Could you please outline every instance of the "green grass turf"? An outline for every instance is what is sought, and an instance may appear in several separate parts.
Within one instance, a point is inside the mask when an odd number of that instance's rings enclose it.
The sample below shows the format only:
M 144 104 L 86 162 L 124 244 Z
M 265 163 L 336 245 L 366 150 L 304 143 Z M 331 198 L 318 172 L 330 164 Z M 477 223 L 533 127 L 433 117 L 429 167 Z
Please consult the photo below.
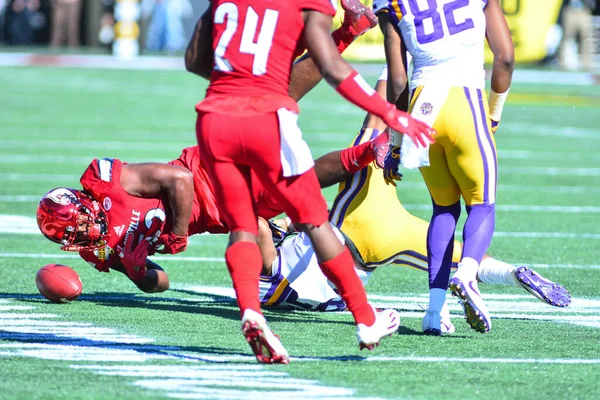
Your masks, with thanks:
M 225 398 L 218 389 L 242 390 L 241 398 L 265 398 L 267 387 L 255 387 L 275 373 L 288 373 L 279 383 L 302 379 L 301 387 L 318 384 L 323 399 L 325 387 L 348 388 L 347 396 L 411 399 L 472 398 L 524 399 L 529 398 L 595 399 L 600 376 L 599 327 L 568 323 L 567 317 L 598 321 L 600 295 L 598 196 L 600 192 L 599 161 L 600 89 L 592 87 L 514 84 L 497 138 L 500 155 L 498 206 L 591 207 L 585 212 L 499 211 L 496 231 L 507 233 L 574 234 L 572 238 L 497 236 L 489 253 L 511 263 L 550 264 L 539 272 L 568 286 L 577 301 L 590 301 L 589 307 L 559 310 L 542 304 L 517 287 L 481 286 L 486 295 L 506 296 L 489 300 L 497 315 L 491 334 L 477 335 L 455 314 L 456 335 L 437 339 L 421 335 L 421 314 L 415 310 L 414 303 L 426 304 L 426 273 L 388 266 L 373 274 L 367 290 L 370 295 L 420 298 L 396 304 L 404 316 L 399 334 L 387 340 L 374 353 L 359 352 L 355 345 L 354 331 L 349 314 L 324 314 L 271 310 L 265 314 L 293 357 L 291 365 L 259 367 L 248 356 L 250 352 L 239 331 L 239 316 L 233 300 L 204 287 L 229 287 L 229 279 L 222 261 L 159 260 L 169 273 L 173 290 L 159 295 L 144 295 L 119 273 L 100 274 L 78 259 L 54 258 L 66 255 L 38 234 L 0 233 L 0 361 L 2 398 L 37 399 L 82 399 L 176 397 Z M 194 144 L 194 103 L 203 97 L 204 82 L 184 72 L 96 70 L 40 68 L 3 68 L 0 77 L 0 182 L 0 215 L 34 216 L 38 197 L 54 186 L 78 186 L 78 176 L 92 158 L 109 156 L 131 161 L 174 159 L 183 147 Z M 338 97 L 331 88 L 321 84 L 301 102 L 300 125 L 315 157 L 349 144 L 361 122 L 364 114 Z M 12 314 L 52 314 L 51 321 L 81 323 L 154 340 L 138 345 L 83 341 L 58 335 L 49 327 L 35 333 L 23 333 L 23 326 L 5 323 Z M 69 305 L 48 304 L 37 292 L 33 279 L 38 268 L 53 261 L 75 267 L 84 284 L 84 295 Z M 145 361 L 109 361 L 48 359 L 47 347 L 25 354 L 20 346 L 26 343 L 74 345 L 85 343 L 83 353 L 127 350 L 154 357 Z M 398 188 L 401 201 L 417 215 L 428 220 L 428 195 L 417 172 L 407 171 Z M 222 367 L 221 379 L 236 375 L 235 368 L 250 368 L 251 377 L 205 383 L 170 371 L 181 366 L 186 369 Z M 184 256 L 221 258 L 226 240 L 224 236 L 194 237 Z M 141 367 L 155 367 L 155 376 L 132 376 L 131 370 Z M 556 364 L 561 359 L 579 359 L 594 363 Z M 186 389 L 169 387 L 177 377 L 187 383 Z M 225 364 L 206 362 L 207 355 L 221 356 Z M 112 375 L 101 374 L 102 368 L 122 368 Z M 395 360 L 366 361 L 364 357 L 389 357 Z M 33 200 L 13 201 L 11 196 L 33 196 Z M 325 190 L 326 199 L 332 201 L 336 188 Z M 516 363 L 509 359 L 534 359 L 546 361 Z M 290 391 L 270 395 L 275 398 L 290 397 Z M 214 393 L 196 391 L 205 385 Z M 425 363 L 426 356 L 443 359 Z M 159 389 L 148 387 L 148 382 L 156 382 Z M 560 168 L 551 174 L 543 168 Z

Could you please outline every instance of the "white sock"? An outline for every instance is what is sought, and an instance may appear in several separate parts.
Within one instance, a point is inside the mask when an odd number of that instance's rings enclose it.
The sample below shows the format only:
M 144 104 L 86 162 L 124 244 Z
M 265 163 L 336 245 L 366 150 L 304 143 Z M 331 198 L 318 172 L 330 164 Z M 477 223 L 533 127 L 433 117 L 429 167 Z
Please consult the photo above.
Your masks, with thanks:
M 476 280 L 477 274 L 479 267 L 479 265 L 475 259 L 469 257 L 465 257 L 458 263 L 458 267 L 456 273 L 455 271 L 454 277 L 460 278 L 461 280 L 472 281 Z
M 513 272 L 516 268 L 512 265 L 489 257 L 483 259 L 478 270 L 478 276 L 481 281 L 490 284 L 517 285 L 517 282 Z
M 429 310 L 435 312 L 440 313 L 445 303 L 446 299 L 446 289 L 432 288 L 434 289 L 430 289 Z

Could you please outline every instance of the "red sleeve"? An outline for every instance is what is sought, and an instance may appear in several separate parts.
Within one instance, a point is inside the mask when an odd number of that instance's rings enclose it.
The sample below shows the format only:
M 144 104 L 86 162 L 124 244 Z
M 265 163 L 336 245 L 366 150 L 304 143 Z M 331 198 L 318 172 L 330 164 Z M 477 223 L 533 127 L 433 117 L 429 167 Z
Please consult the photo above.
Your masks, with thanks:
M 183 167 L 195 173 L 200 164 L 199 159 L 199 151 L 198 146 L 191 146 L 193 147 L 188 147 L 184 149 L 178 159 L 169 162 L 168 164 Z
M 117 159 L 103 158 L 105 159 L 94 159 L 83 173 L 80 179 L 80 182 L 84 190 L 91 194 L 94 198 L 99 199 L 101 195 L 114 187 L 115 182 L 120 185 L 120 176 L 123 163 Z
M 330 0 L 332 1 L 326 0 L 297 0 L 299 10 L 313 10 L 321 12 L 328 15 L 335 16 L 336 12 L 337 4 L 337 0 Z M 334 1 L 336 2 L 334 6 Z

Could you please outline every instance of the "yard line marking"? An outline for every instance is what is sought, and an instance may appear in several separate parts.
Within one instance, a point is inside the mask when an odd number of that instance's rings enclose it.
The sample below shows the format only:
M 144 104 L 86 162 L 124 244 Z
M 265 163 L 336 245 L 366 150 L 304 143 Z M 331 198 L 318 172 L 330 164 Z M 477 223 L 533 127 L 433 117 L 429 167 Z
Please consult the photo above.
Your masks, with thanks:
M 391 361 L 395 362 L 399 361 L 418 362 L 453 362 L 476 363 L 523 363 L 546 364 L 600 364 L 600 359 L 555 359 L 547 358 L 539 359 L 529 358 L 525 359 L 511 358 L 470 358 L 448 357 L 413 357 L 409 356 L 405 357 L 401 357 L 373 356 L 374 357 L 367 357 L 364 361 L 378 362 L 385 361 Z M 305 361 L 305 359 L 300 359 L 297 361 Z
M 600 213 L 600 207 L 594 206 L 556 206 L 534 205 L 496 205 L 496 210 L 500 212 L 532 212 L 555 213 Z M 404 204 L 404 208 L 408 210 L 419 211 L 427 211 L 432 210 L 431 204 Z
M 69 150 L 92 150 L 103 153 L 114 150 L 122 151 L 135 144 L 136 150 L 143 151 L 155 151 L 157 154 L 166 151 L 179 151 L 183 150 L 184 146 L 178 143 L 166 142 L 140 141 L 133 142 L 129 141 L 75 141 L 63 140 L 59 141 L 43 140 L 2 140 L 3 149 L 13 149 L 22 150 L 24 146 L 31 148 L 42 150 L 52 149 Z M 195 144 L 190 142 L 189 147 Z M 90 158 L 87 162 L 91 162 Z
M 9 154 L 3 154 L 0 160 L 0 164 L 28 164 L 33 165 L 46 164 L 77 165 L 81 164 L 86 165 L 92 162 L 93 157 L 85 156 L 74 156 L 52 155 L 31 155 Z M 154 162 L 165 163 L 172 160 L 164 158 L 155 158 L 151 159 L 149 157 L 145 158 L 128 158 L 127 161 L 131 163 Z
M 595 130 L 586 128 L 567 126 L 561 126 L 559 130 L 555 125 L 545 125 L 525 123 L 508 123 L 502 125 L 501 130 L 503 136 L 517 136 L 520 138 L 528 138 L 532 136 L 548 138 L 546 137 L 553 137 L 565 139 L 577 139 L 600 140 L 600 137 Z
M 60 253 L 0 253 L 0 258 L 26 258 L 49 259 L 78 259 L 81 257 L 76 254 L 70 254 Z M 534 268 L 541 268 L 550 269 L 554 268 L 563 269 L 577 269 L 600 270 L 600 265 L 592 264 L 587 265 L 583 264 L 526 264 L 519 262 L 513 262 L 512 265 L 521 265 Z M 173 261 L 196 262 L 225 262 L 225 259 L 220 257 L 207 257 L 185 256 L 152 256 L 151 259 L 157 261 Z
M 8 215 L 0 215 L 0 234 L 4 233 L 17 234 L 40 234 L 36 221 L 33 217 Z M 600 239 L 600 234 L 592 233 L 549 232 L 495 232 L 494 236 L 498 238 L 554 238 L 579 239 Z M 188 258 L 181 258 L 175 256 L 166 258 L 164 260 L 188 260 Z M 196 261 L 221 261 L 221 258 L 215 259 L 200 258 Z M 203 240 L 209 237 L 221 239 L 220 235 L 203 235 Z M 189 244 L 194 245 L 197 239 L 193 237 Z M 425 205 L 415 205 L 418 207 L 425 208 Z M 458 231 L 455 233 L 460 236 L 462 233 Z
M 190 356 L 183 355 L 178 346 L 147 345 L 155 339 L 133 335 L 123 335 L 112 329 L 97 326 L 87 323 L 61 321 L 58 315 L 55 321 L 35 321 L 35 314 L 31 313 L 18 318 L 3 320 L 0 329 L 0 339 L 8 342 L 0 342 L 0 357 L 26 357 L 49 360 L 83 362 L 69 366 L 75 370 L 89 370 L 101 375 L 119 376 L 151 379 L 138 379 L 132 384 L 152 390 L 166 391 L 168 397 L 191 398 L 201 394 L 217 399 L 244 399 L 263 400 L 267 394 L 277 398 L 304 399 L 320 399 L 324 398 L 353 399 L 356 389 L 321 385 L 318 380 L 291 377 L 287 372 L 269 370 L 260 365 L 189 365 L 195 363 L 212 361 L 195 352 Z M 81 364 L 87 362 L 115 362 L 142 363 L 151 361 L 154 365 L 125 365 L 111 366 Z M 243 355 L 245 362 L 254 363 L 255 357 Z M 173 365 L 173 361 L 178 361 L 188 365 Z M 154 364 L 161 361 L 170 362 L 163 365 Z M 9 301 L 3 299 L 2 303 L 11 305 Z M 32 329 L 35 322 L 39 325 Z M 129 338 L 125 343 L 122 338 Z
M 562 186 L 540 185 L 520 185 L 498 184 L 498 192 L 509 192 L 513 191 L 520 192 L 549 193 L 555 194 L 557 193 L 580 194 L 585 194 L 600 193 L 600 187 L 590 186 Z M 421 181 L 417 182 L 413 181 L 403 181 L 399 184 L 401 188 L 414 189 L 426 189 L 425 183 Z
M 28 173 L 0 173 L 0 181 L 8 181 L 31 182 L 44 182 L 46 183 L 54 181 L 78 181 L 82 175 L 72 174 L 74 175 L 64 174 L 50 174 Z M 92 161 L 90 159 L 88 163 Z
M 567 152 L 551 151 L 539 150 L 535 151 L 529 150 L 510 150 L 500 149 L 498 151 L 499 155 L 499 159 L 528 160 L 546 161 L 550 160 L 555 161 L 600 161 L 600 154 L 595 153 Z

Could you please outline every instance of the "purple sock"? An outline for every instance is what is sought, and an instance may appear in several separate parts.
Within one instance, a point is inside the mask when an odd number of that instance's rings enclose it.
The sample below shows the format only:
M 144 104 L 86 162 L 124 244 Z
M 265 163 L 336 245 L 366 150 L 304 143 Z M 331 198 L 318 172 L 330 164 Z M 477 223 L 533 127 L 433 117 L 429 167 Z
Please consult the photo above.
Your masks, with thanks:
M 495 228 L 495 204 L 481 204 L 467 207 L 468 216 L 465 223 L 463 231 L 463 257 L 469 257 L 475 259 L 479 264 L 489 248 Z
M 428 262 L 429 286 L 430 290 L 436 288 L 447 290 L 449 280 L 454 246 L 454 234 L 457 222 L 461 212 L 460 201 L 450 206 L 440 206 L 433 203 L 433 214 L 428 231 L 427 240 Z

